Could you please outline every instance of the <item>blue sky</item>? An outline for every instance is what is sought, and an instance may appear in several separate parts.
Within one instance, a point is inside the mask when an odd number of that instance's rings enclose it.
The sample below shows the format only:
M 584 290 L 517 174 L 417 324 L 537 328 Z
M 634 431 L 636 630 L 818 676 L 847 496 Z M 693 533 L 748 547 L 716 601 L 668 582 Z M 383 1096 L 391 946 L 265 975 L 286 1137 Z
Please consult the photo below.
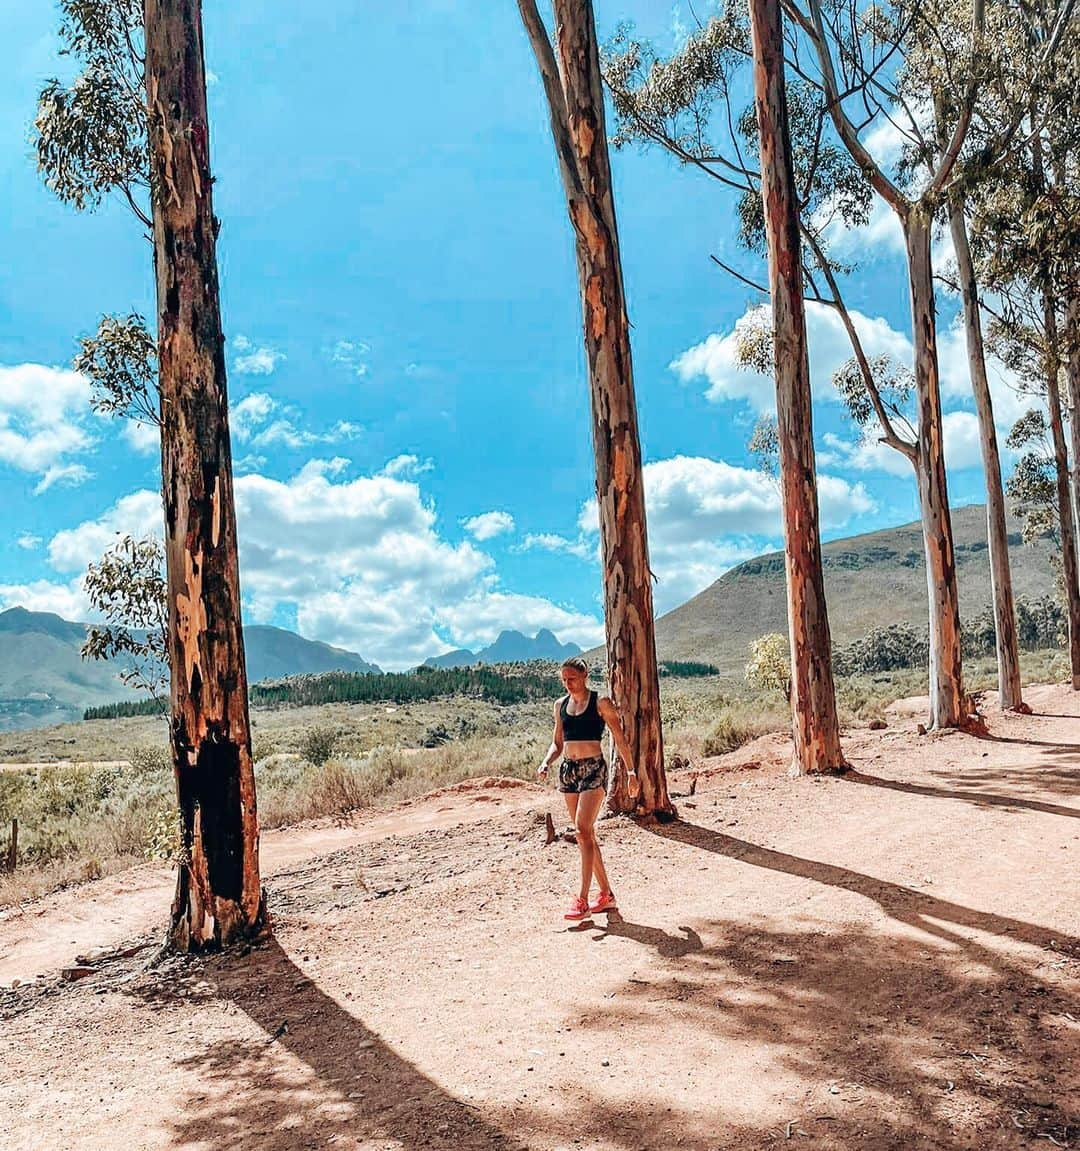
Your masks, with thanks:
M 573 248 L 536 69 L 513 4 L 494 0 L 406 0 L 390 5 L 334 0 L 307 6 L 238 0 L 206 7 L 206 42 L 224 322 L 227 335 L 246 619 L 279 623 L 398 668 L 450 647 L 484 645 L 503 627 L 540 628 L 588 646 L 602 638 L 592 499 L 592 451 Z M 38 90 L 57 71 L 56 9 L 45 2 L 0 10 L 0 201 L 5 205 L 0 307 L 0 609 L 18 603 L 85 619 L 81 573 L 119 531 L 159 531 L 157 458 L 151 437 L 90 414 L 85 383 L 68 370 L 78 337 L 93 330 L 102 312 L 154 311 L 149 244 L 119 203 L 82 216 L 54 200 L 35 171 L 29 134 Z M 756 413 L 769 410 L 771 383 L 733 368 L 732 332 L 756 297 L 708 261 L 714 251 L 760 276 L 755 259 L 736 250 L 733 203 L 708 182 L 661 156 L 629 150 L 613 155 L 623 258 L 631 316 L 658 608 L 674 608 L 743 557 L 779 544 L 778 494 L 748 458 L 745 443 Z M 903 461 L 859 442 L 829 392 L 829 373 L 848 353 L 829 316 L 810 314 L 823 513 L 828 537 L 915 518 L 914 485 Z M 866 228 L 837 242 L 862 262 L 847 289 L 872 348 L 906 354 L 909 325 L 897 230 L 880 209 Z M 942 336 L 953 503 L 980 500 L 981 480 L 957 333 Z M 624 19 L 668 52 L 690 12 L 665 0 L 596 0 L 602 38 Z M 1003 427 L 1019 403 L 999 380 Z M 946 329 L 956 308 L 947 298 L 940 303 Z

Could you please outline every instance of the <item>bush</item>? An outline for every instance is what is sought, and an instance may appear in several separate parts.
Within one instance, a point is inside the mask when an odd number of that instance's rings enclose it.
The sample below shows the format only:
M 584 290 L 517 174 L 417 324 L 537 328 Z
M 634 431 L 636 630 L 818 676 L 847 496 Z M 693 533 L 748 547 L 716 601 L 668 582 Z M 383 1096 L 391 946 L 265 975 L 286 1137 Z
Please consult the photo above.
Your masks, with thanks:
M 745 678 L 749 685 L 760 690 L 772 690 L 782 693 L 785 698 L 790 698 L 791 688 L 791 676 L 789 654 L 789 643 L 787 637 L 778 633 L 769 633 L 752 642 L 750 649 L 750 659 L 745 668 Z
M 172 864 L 180 861 L 182 838 L 179 813 L 175 806 L 162 806 L 151 817 L 146 832 L 144 850 L 147 858 Z
M 842 676 L 863 675 L 909 668 L 927 667 L 929 658 L 929 642 L 926 630 L 919 631 L 908 625 L 901 624 L 873 629 L 860 639 L 833 651 L 833 673 Z
M 717 756 L 736 750 L 760 734 L 748 725 L 744 724 L 725 714 L 716 721 L 705 736 L 703 744 L 703 752 L 705 756 Z
M 332 754 L 338 738 L 338 733 L 335 729 L 328 727 L 316 727 L 306 733 L 301 743 L 301 755 L 310 763 L 316 766 L 320 766 L 327 762 Z
M 170 774 L 172 770 L 172 762 L 171 753 L 168 747 L 138 745 L 128 750 L 127 757 L 132 771 L 137 775 L 148 775 L 157 773 Z

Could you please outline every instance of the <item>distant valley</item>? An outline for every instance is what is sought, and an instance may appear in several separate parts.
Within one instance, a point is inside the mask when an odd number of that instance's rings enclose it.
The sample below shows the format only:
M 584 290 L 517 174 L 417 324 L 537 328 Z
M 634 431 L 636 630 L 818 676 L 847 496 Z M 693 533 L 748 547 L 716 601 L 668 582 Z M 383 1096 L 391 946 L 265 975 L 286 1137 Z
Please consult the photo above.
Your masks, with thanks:
M 16 730 L 81 719 L 84 708 L 139 697 L 121 682 L 115 664 L 83 660 L 80 653 L 87 625 L 69 621 L 51 613 L 35 612 L 17 607 L 0 613 L 0 731 Z M 288 630 L 263 625 L 250 625 L 244 628 L 245 649 L 250 682 L 325 671 L 379 672 L 378 666 L 347 650 L 303 638 Z

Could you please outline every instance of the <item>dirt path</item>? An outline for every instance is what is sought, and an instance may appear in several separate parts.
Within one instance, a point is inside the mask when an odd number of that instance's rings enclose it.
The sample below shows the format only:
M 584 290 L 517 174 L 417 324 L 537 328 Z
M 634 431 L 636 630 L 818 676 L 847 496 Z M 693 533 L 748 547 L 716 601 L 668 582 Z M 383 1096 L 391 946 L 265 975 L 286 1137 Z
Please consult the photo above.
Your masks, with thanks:
M 847 736 L 852 776 L 820 781 L 787 779 L 782 743 L 765 739 L 701 778 L 678 823 L 650 828 L 615 820 L 601 830 L 607 859 L 618 886 L 622 913 L 568 927 L 560 915 L 573 884 L 576 849 L 562 841 L 545 848 L 535 811 L 494 809 L 491 818 L 350 844 L 283 867 L 271 882 L 276 938 L 248 954 L 189 961 L 146 972 L 138 958 L 110 963 L 76 984 L 47 980 L 0 995 L 0 1122 L 5 1150 L 298 1151 L 303 1148 L 569 1151 L 746 1151 L 803 1146 L 831 1151 L 974 1151 L 1080 1145 L 1080 699 L 1060 688 L 1030 692 L 1039 716 L 990 716 L 991 736 L 917 736 L 902 725 Z
M 175 886 L 175 871 L 165 867 L 144 864 L 103 879 L 58 892 L 26 907 L 0 910 L 0 984 L 31 980 L 75 963 L 75 958 L 154 931 L 165 922 Z M 378 814 L 364 813 L 344 822 L 321 821 L 310 825 L 264 832 L 261 838 L 261 863 L 267 879 L 302 861 L 378 839 L 411 834 L 488 817 L 494 813 L 535 805 L 544 792 L 514 779 L 470 781 L 462 786 Z

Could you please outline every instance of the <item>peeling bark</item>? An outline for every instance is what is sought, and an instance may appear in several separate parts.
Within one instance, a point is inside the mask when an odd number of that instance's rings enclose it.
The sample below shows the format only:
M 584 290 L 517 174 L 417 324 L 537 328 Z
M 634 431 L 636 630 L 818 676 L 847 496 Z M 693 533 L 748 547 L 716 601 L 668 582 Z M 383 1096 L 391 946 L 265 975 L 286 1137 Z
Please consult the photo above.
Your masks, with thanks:
M 778 0 L 749 0 L 753 48 L 755 100 L 759 130 L 763 204 L 768 248 L 770 293 L 772 299 L 780 474 L 782 491 L 792 676 L 790 693 L 796 766 L 800 773 L 813 774 L 844 770 L 831 663 L 831 644 L 822 568 L 799 222 L 787 118 L 781 13 Z
M 1073 288 L 1066 310 L 1066 354 L 1069 400 L 1068 404 L 1072 458 L 1071 476 L 1074 519 L 1074 528 L 1080 540 L 1080 297 Z
M 151 151 L 162 433 L 162 473 L 168 589 L 172 719 L 171 742 L 183 834 L 183 860 L 180 864 L 169 937 L 182 950 L 200 950 L 224 945 L 260 930 L 265 916 L 258 864 L 258 834 L 243 641 L 225 363 L 216 260 L 216 221 L 213 217 L 200 0 L 145 0 L 146 75 Z
M 987 373 L 977 283 L 969 245 L 963 202 L 958 196 L 950 202 L 950 222 L 960 283 L 970 373 L 978 420 L 987 499 L 987 533 L 996 639 L 999 699 L 1002 709 L 1027 711 L 1023 703 L 1014 599 L 1008 545 L 1006 510 L 992 400 Z
M 913 205 L 903 223 L 908 264 L 912 314 L 916 398 L 918 415 L 917 478 L 928 582 L 930 659 L 929 664 L 930 728 L 962 727 L 967 721 L 967 700 L 963 689 L 961 634 L 954 547 L 948 499 L 936 334 L 936 320 L 930 242 L 931 214 L 921 203 Z
M 1047 287 L 1043 293 L 1043 313 L 1046 360 L 1047 405 L 1054 452 L 1063 581 L 1065 593 L 1072 689 L 1080 691 L 1080 591 L 1076 537 L 1070 485 L 1068 449 L 1066 444 L 1059 381 L 1062 365 L 1061 347 L 1057 313 L 1057 303 L 1051 290 Z
M 602 81 L 592 5 L 588 0 L 554 0 L 557 64 L 534 0 L 519 0 L 519 8 L 535 53 L 548 100 L 553 135 L 576 244 L 586 357 L 589 375 L 605 603 L 606 645 L 610 691 L 636 764 L 640 790 L 631 795 L 625 765 L 616 761 L 608 804 L 610 811 L 670 814 L 672 810 L 664 767 L 653 607 L 640 448 L 629 333 L 605 125 Z

